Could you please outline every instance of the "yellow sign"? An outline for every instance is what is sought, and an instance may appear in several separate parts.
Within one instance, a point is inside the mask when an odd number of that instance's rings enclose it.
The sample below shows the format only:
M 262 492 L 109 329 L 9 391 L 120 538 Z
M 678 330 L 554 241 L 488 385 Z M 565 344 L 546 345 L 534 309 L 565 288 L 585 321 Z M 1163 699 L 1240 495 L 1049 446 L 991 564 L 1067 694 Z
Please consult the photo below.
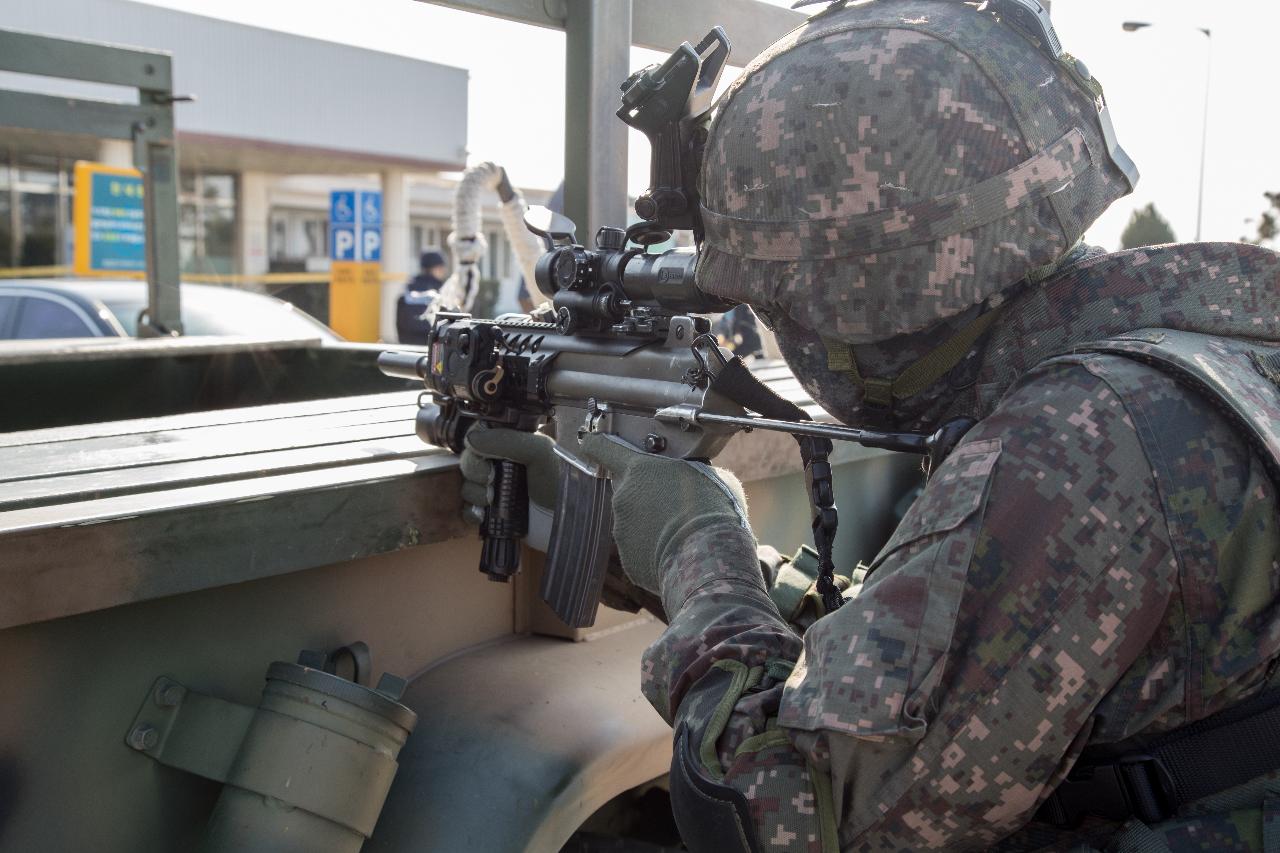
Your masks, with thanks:
M 372 262 L 332 261 L 331 268 L 329 317 L 329 325 L 341 335 L 351 341 L 366 342 L 379 341 L 381 304 L 381 264 Z
M 144 273 L 146 268 L 145 241 L 146 237 L 143 178 L 138 170 L 79 160 L 74 169 L 75 193 L 73 207 L 74 245 L 73 268 L 77 275 L 127 275 Z

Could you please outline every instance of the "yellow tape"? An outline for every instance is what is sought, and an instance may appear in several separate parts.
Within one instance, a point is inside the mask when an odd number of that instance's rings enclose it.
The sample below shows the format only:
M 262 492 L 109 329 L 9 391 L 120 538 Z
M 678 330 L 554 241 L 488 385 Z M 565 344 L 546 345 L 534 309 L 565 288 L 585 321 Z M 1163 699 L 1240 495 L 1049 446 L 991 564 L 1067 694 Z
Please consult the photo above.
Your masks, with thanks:
M 182 282 L 221 285 L 258 285 L 321 284 L 331 283 L 332 277 L 329 273 L 277 273 L 258 275 L 183 274 Z M 104 277 L 141 280 L 146 277 L 140 273 L 105 273 L 89 276 L 76 276 L 72 266 L 34 266 L 22 267 L 0 268 L 0 279 L 45 278 L 81 278 L 87 281 Z M 409 278 L 407 274 L 394 274 L 383 271 L 378 275 L 382 283 L 403 281 Z
M 72 274 L 72 266 L 44 266 L 42 267 L 32 267 L 0 268 L 0 279 L 55 277 L 64 277 Z
M 327 273 L 279 273 L 275 274 L 256 275 L 186 274 L 182 275 L 182 282 L 219 285 L 290 284 L 328 283 L 332 277 Z

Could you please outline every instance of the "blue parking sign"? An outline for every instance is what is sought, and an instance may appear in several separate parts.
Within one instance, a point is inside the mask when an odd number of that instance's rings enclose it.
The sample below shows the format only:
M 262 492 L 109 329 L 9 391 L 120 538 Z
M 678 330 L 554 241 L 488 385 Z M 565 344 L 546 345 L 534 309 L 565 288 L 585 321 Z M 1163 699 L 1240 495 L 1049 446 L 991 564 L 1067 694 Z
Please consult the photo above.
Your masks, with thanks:
M 380 262 L 382 243 L 382 193 L 378 191 L 358 190 L 331 191 L 330 216 L 330 258 L 335 261 Z
M 331 259 L 341 261 L 354 261 L 359 259 L 358 230 L 354 225 L 340 226 L 330 228 L 330 239 Z
M 331 191 L 330 220 L 330 225 L 333 226 L 356 223 L 359 210 L 356 198 L 357 194 L 355 190 Z
M 382 238 L 382 231 L 380 226 L 365 224 L 360 231 L 359 260 L 370 262 L 380 262 L 381 258 Z
M 378 191 L 361 191 L 359 195 L 359 220 L 362 225 L 367 226 L 371 225 L 379 227 L 382 223 L 382 194 Z

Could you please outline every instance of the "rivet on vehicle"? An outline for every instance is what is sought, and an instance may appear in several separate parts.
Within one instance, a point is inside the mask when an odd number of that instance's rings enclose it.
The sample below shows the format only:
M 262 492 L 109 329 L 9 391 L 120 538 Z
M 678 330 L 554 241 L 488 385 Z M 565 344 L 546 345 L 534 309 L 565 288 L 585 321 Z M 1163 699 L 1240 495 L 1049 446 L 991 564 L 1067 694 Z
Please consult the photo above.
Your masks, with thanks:
M 146 751 L 155 747 L 159 740 L 159 733 L 153 726 L 140 722 L 130 733 L 128 739 L 129 746 L 138 751 Z
M 157 706 L 163 708 L 170 708 L 177 707 L 181 702 L 185 691 L 181 685 L 170 682 L 164 682 L 157 686 L 154 696 L 154 701 Z

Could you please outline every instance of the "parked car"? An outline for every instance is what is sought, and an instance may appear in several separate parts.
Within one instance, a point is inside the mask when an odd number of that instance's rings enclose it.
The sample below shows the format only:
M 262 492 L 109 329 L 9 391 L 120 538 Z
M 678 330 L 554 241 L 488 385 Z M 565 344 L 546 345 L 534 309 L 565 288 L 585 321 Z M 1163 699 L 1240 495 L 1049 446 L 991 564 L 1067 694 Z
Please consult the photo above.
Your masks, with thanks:
M 147 305 L 146 283 L 141 281 L 24 279 L 0 282 L 0 339 L 37 339 L 136 336 L 138 315 Z M 241 336 L 291 338 L 319 338 L 329 343 L 343 340 L 336 332 L 289 303 L 259 293 L 213 285 L 181 284 L 182 320 L 186 335 Z

